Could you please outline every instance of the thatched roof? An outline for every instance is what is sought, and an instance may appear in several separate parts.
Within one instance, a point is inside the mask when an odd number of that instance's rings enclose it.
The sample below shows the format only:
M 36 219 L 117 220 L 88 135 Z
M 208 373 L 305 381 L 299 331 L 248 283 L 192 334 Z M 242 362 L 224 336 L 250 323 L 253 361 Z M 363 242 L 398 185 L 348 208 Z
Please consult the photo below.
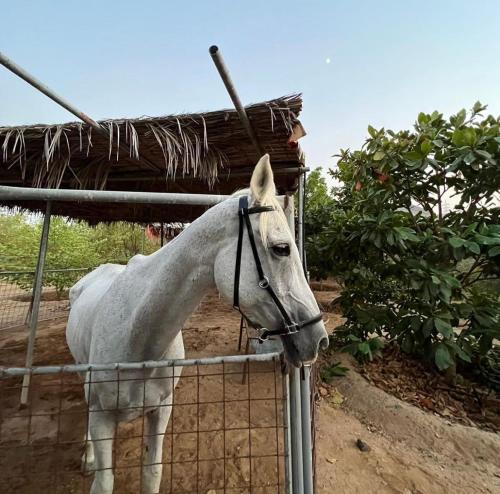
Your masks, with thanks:
M 13 127 L 0 127 L 0 184 L 19 186 L 121 190 L 231 193 L 238 188 L 248 185 L 250 174 L 258 156 L 243 127 L 235 110 L 221 110 L 212 112 L 158 117 L 106 120 L 98 122 L 110 135 L 101 134 L 86 124 L 78 122 L 56 125 L 36 125 Z M 298 118 L 302 105 L 301 95 L 293 95 L 247 106 L 246 111 L 262 146 L 270 154 L 280 192 L 294 191 L 297 173 L 281 173 L 278 171 L 302 165 L 303 159 L 300 147 L 290 139 L 301 127 Z M 199 208 L 98 204 L 68 204 L 53 205 L 54 212 L 92 221 L 121 219 L 135 221 L 188 220 L 201 213 Z M 4 205 L 24 207 L 33 210 L 43 209 L 43 204 L 21 203 Z

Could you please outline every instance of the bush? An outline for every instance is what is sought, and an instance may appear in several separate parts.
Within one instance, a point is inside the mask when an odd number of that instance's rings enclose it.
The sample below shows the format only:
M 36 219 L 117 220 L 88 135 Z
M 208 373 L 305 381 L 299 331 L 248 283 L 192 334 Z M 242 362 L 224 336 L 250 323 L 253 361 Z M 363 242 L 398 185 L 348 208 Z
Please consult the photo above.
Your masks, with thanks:
M 71 221 L 55 216 L 51 220 L 43 284 L 55 287 L 57 294 L 60 295 L 69 288 L 85 273 L 81 271 L 51 272 L 50 270 L 73 268 L 92 268 L 107 262 L 127 262 L 129 258 L 138 253 L 150 254 L 159 247 L 159 242 L 153 242 L 145 238 L 143 228 L 138 225 L 125 223 L 103 224 L 92 227 L 83 222 Z M 17 215 L 0 214 L 0 271 L 33 271 L 36 266 L 43 220 L 32 215 L 15 214 Z M 31 289 L 33 281 L 32 276 L 23 275 L 9 275 L 8 280 L 27 290 Z
M 398 342 L 404 350 L 433 361 L 439 370 L 454 369 L 457 363 L 467 363 L 484 355 L 491 347 L 495 338 L 500 339 L 500 301 L 498 291 L 486 284 L 500 277 L 500 230 L 498 193 L 500 186 L 500 120 L 490 116 L 482 118 L 483 106 L 477 102 L 469 115 L 463 110 L 446 121 L 439 112 L 419 115 L 413 131 L 402 131 L 368 128 L 370 136 L 361 150 L 340 152 L 337 171 L 331 173 L 341 184 L 334 207 L 329 206 L 329 217 L 323 228 L 306 244 L 313 247 L 309 261 L 319 254 L 324 256 L 316 271 L 340 277 L 345 285 L 340 303 L 347 321 L 339 331 L 351 350 L 358 352 L 361 344 L 367 356 L 371 354 L 364 342 L 375 336 L 384 336 Z

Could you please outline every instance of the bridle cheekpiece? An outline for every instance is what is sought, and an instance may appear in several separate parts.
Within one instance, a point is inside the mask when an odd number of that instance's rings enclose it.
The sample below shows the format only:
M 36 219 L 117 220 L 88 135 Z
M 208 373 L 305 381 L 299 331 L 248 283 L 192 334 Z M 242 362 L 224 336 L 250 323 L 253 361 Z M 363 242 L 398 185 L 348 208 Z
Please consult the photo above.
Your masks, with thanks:
M 299 322 L 293 321 L 273 289 L 269 279 L 264 273 L 261 261 L 258 253 L 253 230 L 250 219 L 250 215 L 254 214 L 270 212 L 276 209 L 272 206 L 257 206 L 248 208 L 248 196 L 242 196 L 239 200 L 239 206 L 238 210 L 239 222 L 238 242 L 237 246 L 233 300 L 233 306 L 250 325 L 254 326 L 249 318 L 241 311 L 239 301 L 239 291 L 244 228 L 246 228 L 258 275 L 258 286 L 267 291 L 282 316 L 283 322 L 283 327 L 278 329 L 271 330 L 266 328 L 260 328 L 259 342 L 262 343 L 271 337 L 276 336 L 288 336 L 296 333 L 306 327 L 322 320 L 322 315 L 321 313 L 307 320 Z

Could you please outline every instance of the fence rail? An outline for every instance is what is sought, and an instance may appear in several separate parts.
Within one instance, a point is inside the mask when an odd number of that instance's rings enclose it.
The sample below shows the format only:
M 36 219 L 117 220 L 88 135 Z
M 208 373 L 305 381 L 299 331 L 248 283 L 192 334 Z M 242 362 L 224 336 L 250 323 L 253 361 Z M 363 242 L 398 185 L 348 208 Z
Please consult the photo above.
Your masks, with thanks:
M 125 494 L 142 492 L 149 468 L 162 467 L 163 471 L 160 492 L 172 494 L 205 493 L 289 493 L 288 400 L 287 378 L 281 372 L 281 362 L 278 354 L 263 354 L 102 365 L 66 365 L 0 369 L 0 492 L 5 493 L 88 493 L 95 474 L 103 470 L 113 471 L 115 479 L 115 491 Z M 116 417 L 116 431 L 112 437 L 101 437 L 97 441 L 113 441 L 113 464 L 99 468 L 91 463 L 87 427 L 92 414 L 115 413 L 131 414 L 132 420 L 120 423 Z M 122 390 L 133 383 L 143 390 L 141 403 L 124 401 L 122 393 L 117 393 L 116 405 L 103 411 L 87 404 L 84 398 L 84 385 L 78 376 L 85 371 L 87 392 L 89 396 L 95 383 L 109 382 Z M 183 368 L 171 402 L 151 405 L 149 387 L 161 380 L 172 380 L 179 368 Z M 148 414 L 165 406 L 171 415 L 165 433 L 151 432 L 148 423 Z M 30 373 L 28 405 L 25 409 L 18 408 L 22 376 Z M 162 456 L 155 460 L 148 449 L 159 435 L 163 448 Z M 150 369 L 171 369 L 169 376 L 150 374 Z M 88 476 L 82 475 L 81 468 L 87 471 Z

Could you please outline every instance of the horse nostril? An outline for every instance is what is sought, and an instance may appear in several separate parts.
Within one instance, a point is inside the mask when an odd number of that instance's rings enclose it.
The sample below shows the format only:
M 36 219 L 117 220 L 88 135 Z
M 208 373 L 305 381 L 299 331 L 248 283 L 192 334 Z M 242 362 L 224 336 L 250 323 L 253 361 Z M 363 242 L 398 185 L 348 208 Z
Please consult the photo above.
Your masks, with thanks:
M 321 339 L 319 343 L 319 347 L 321 350 L 325 350 L 328 348 L 329 344 L 329 340 L 328 336 L 326 336 Z

